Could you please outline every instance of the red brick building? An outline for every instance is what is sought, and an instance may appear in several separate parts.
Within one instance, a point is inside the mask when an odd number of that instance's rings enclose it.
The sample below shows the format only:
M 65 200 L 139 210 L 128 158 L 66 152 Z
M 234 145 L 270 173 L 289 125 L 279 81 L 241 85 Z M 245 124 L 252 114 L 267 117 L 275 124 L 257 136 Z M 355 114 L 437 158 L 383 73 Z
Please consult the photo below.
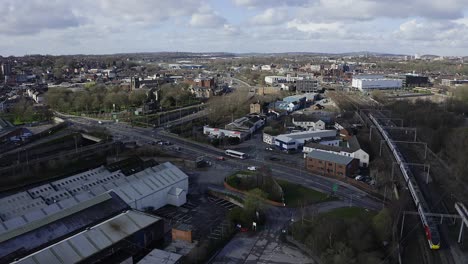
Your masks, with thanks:
M 200 77 L 192 79 L 187 79 L 185 82 L 192 86 L 195 86 L 209 88 L 214 88 L 215 86 L 215 82 L 214 78 L 210 77 L 211 78 L 203 77 Z
M 340 155 L 323 151 L 313 150 L 306 156 L 306 160 L 305 164 L 307 170 L 313 173 L 326 176 L 339 177 L 352 177 L 358 173 L 359 165 L 359 160 L 348 156 Z

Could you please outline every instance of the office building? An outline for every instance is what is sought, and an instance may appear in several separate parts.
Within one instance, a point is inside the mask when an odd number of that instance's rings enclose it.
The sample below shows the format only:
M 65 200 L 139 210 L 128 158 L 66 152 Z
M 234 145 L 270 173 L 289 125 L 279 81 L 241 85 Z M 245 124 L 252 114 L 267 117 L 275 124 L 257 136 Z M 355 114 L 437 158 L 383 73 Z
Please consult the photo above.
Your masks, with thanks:
M 307 154 L 305 164 L 308 171 L 321 175 L 335 177 L 351 177 L 358 173 L 359 165 L 359 160 L 351 157 L 336 154 L 322 151 L 313 150 Z
M 393 79 L 387 78 L 383 76 L 377 75 L 361 75 L 359 76 L 354 76 L 352 82 L 352 87 L 361 91 L 366 91 L 366 92 L 374 90 L 397 89 L 402 89 L 403 80 L 399 79 Z

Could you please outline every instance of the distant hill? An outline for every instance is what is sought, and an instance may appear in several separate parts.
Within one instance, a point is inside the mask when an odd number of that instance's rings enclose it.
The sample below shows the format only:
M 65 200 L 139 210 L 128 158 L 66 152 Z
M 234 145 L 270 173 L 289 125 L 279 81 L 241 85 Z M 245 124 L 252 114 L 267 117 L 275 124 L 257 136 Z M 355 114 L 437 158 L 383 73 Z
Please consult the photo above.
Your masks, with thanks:
M 310 52 L 293 52 L 271 53 L 237 53 L 237 55 L 242 56 L 298 56 L 302 55 L 309 56 L 337 56 L 341 57 L 348 56 L 355 56 L 353 57 L 361 56 L 365 56 L 388 57 L 396 57 L 409 56 L 405 54 L 401 54 L 381 53 L 377 52 L 359 51 L 361 52 L 356 52 L 336 53 L 332 53 Z

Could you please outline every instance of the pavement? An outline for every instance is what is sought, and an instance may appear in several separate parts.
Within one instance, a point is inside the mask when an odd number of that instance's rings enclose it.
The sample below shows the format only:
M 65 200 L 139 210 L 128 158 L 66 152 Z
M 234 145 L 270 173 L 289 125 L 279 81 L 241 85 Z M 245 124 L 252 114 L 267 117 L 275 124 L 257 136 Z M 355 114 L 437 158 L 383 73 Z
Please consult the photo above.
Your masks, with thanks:
M 256 233 L 237 233 L 234 237 L 216 256 L 210 263 L 214 263 L 218 264 L 225 263 L 233 264 L 248 263 L 276 263 L 280 264 L 287 263 L 315 263 L 310 257 L 295 247 L 280 240 L 280 235 L 283 229 L 290 223 L 292 218 L 295 221 L 300 220 L 302 213 L 320 213 L 327 212 L 334 209 L 348 206 L 344 201 L 332 201 L 309 206 L 304 208 L 286 208 L 270 207 L 266 209 L 267 223 L 263 230 Z

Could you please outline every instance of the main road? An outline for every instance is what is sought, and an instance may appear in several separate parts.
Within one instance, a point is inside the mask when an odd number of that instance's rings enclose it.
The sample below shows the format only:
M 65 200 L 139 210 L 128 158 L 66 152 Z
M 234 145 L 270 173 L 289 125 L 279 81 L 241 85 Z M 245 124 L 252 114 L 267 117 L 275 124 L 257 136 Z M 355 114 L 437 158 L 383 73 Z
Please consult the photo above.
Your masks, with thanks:
M 249 166 L 255 166 L 257 167 L 266 166 L 272 169 L 273 176 L 306 186 L 310 188 L 335 195 L 346 201 L 351 205 L 367 208 L 373 210 L 380 210 L 383 206 L 383 202 L 365 192 L 345 183 L 318 175 L 312 174 L 304 170 L 302 166 L 281 164 L 264 159 L 247 159 L 243 160 L 232 158 L 225 161 L 217 161 L 215 157 L 224 156 L 224 151 L 202 143 L 192 141 L 167 132 L 162 129 L 156 129 L 136 127 L 131 127 L 127 124 L 123 123 L 103 122 L 100 126 L 106 127 L 114 136 L 121 138 L 126 138 L 137 141 L 140 144 L 148 144 L 148 142 L 153 142 L 157 139 L 166 140 L 178 145 L 184 153 L 189 154 L 194 157 L 205 157 L 213 162 L 217 162 L 219 166 L 233 167 L 241 169 L 245 169 Z M 70 122 L 79 124 L 88 125 L 93 123 L 92 119 L 80 117 L 62 116 Z M 337 188 L 336 192 L 333 191 L 334 187 Z M 96 125 L 96 120 L 93 124 Z

